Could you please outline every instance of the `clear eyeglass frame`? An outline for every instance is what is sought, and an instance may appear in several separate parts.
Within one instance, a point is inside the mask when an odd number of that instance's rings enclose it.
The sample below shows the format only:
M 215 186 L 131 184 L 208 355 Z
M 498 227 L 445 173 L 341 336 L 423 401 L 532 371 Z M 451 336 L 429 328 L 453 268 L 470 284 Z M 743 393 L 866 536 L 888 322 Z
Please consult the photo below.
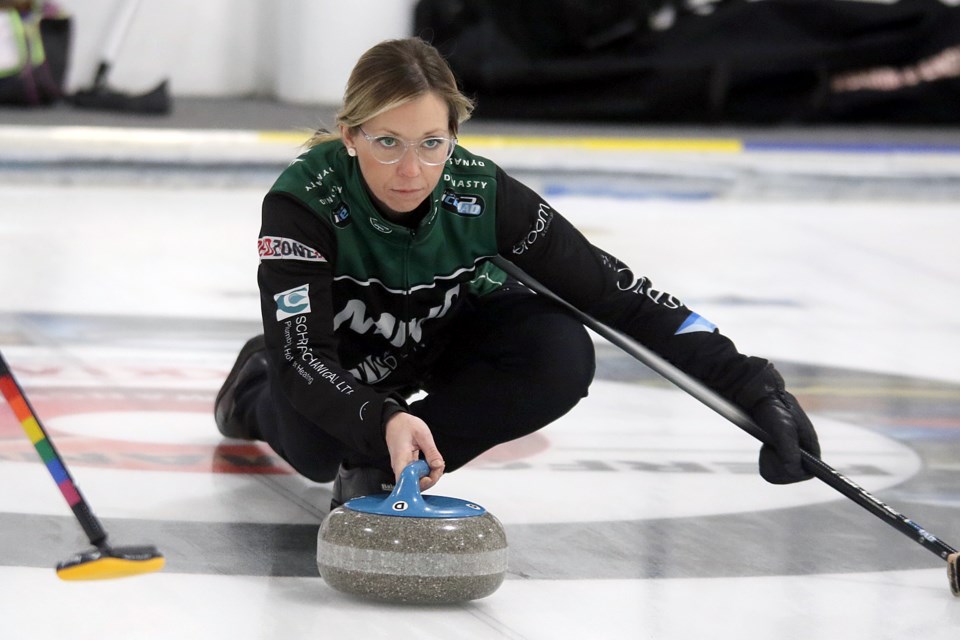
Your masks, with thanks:
M 458 141 L 456 137 L 431 136 L 415 142 L 408 142 L 392 135 L 370 136 L 361 127 L 357 127 L 361 134 L 369 142 L 373 158 L 382 164 L 395 164 L 401 161 L 409 148 L 413 148 L 420 162 L 429 166 L 437 166 L 445 164 L 452 156 Z M 384 140 L 391 140 L 396 142 L 396 146 L 388 146 L 383 143 Z M 435 154 L 446 145 L 446 152 L 439 155 Z M 436 147 L 423 146 L 430 143 L 438 143 Z M 425 159 L 424 154 L 434 154 L 435 158 L 428 155 Z

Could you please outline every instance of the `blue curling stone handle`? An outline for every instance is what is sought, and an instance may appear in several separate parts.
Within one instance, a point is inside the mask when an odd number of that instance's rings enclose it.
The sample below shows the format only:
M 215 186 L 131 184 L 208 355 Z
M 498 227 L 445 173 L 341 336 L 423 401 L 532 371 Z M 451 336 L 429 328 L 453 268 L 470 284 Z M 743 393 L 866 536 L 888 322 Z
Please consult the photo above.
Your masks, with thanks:
M 358 497 L 345 502 L 344 507 L 354 511 L 376 515 L 423 518 L 459 518 L 483 515 L 486 511 L 482 506 L 460 499 L 442 496 L 422 495 L 419 488 L 419 480 L 429 474 L 429 466 L 424 460 L 418 460 L 408 465 L 403 471 L 392 493 Z

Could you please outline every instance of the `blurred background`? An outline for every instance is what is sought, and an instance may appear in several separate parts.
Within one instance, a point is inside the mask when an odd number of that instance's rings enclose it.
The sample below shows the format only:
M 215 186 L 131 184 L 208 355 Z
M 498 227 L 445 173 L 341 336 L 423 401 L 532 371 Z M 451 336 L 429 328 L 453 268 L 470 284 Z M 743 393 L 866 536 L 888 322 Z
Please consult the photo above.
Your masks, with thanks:
M 849 123 L 955 125 L 960 117 L 960 11 L 957 0 L 528 0 L 353 0 L 348 3 L 329 0 L 142 0 L 0 0 L 5 14 L 0 24 L 0 105 L 43 103 L 54 106 L 107 86 L 127 102 L 110 105 L 115 112 L 177 114 L 179 102 L 192 99 L 257 99 L 282 105 L 334 105 L 339 102 L 350 68 L 362 51 L 384 38 L 419 35 L 437 45 L 448 57 L 467 93 L 478 99 L 478 118 L 648 123 L 745 124 Z M 163 83 L 167 102 L 137 103 Z M 71 116 L 55 109 L 44 114 L 52 121 Z M 19 113 L 3 110 L 0 120 L 15 121 Z M 91 106 L 104 108 L 104 95 Z

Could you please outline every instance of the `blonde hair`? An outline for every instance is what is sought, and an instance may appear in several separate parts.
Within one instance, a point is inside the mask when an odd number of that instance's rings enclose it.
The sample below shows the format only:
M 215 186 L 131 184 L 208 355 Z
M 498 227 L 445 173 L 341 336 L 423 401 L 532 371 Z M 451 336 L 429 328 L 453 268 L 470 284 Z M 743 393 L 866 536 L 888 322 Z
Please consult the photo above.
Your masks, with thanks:
M 418 37 L 384 41 L 372 47 L 359 58 L 349 77 L 342 106 L 336 117 L 336 124 L 351 128 L 358 127 L 382 113 L 432 92 L 446 102 L 449 114 L 448 126 L 452 135 L 456 135 L 460 124 L 469 119 L 474 106 L 472 101 L 459 90 L 455 76 L 446 61 L 436 48 Z M 308 149 L 320 143 L 340 138 L 339 125 L 333 132 L 322 129 L 315 132 L 305 145 Z

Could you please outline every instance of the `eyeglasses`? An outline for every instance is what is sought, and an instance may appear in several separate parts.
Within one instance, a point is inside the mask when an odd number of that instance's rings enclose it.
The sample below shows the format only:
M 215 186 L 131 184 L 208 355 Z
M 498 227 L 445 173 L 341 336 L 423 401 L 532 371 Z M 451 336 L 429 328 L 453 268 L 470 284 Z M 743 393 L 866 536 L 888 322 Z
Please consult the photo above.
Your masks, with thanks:
M 374 136 L 369 135 L 358 126 L 359 131 L 370 144 L 371 153 L 376 160 L 383 164 L 394 164 L 399 162 L 405 154 L 408 148 L 413 147 L 419 159 L 423 164 L 433 166 L 441 165 L 451 158 L 457 142 L 457 138 L 437 137 L 429 137 L 417 142 L 406 142 L 395 136 L 388 135 Z

